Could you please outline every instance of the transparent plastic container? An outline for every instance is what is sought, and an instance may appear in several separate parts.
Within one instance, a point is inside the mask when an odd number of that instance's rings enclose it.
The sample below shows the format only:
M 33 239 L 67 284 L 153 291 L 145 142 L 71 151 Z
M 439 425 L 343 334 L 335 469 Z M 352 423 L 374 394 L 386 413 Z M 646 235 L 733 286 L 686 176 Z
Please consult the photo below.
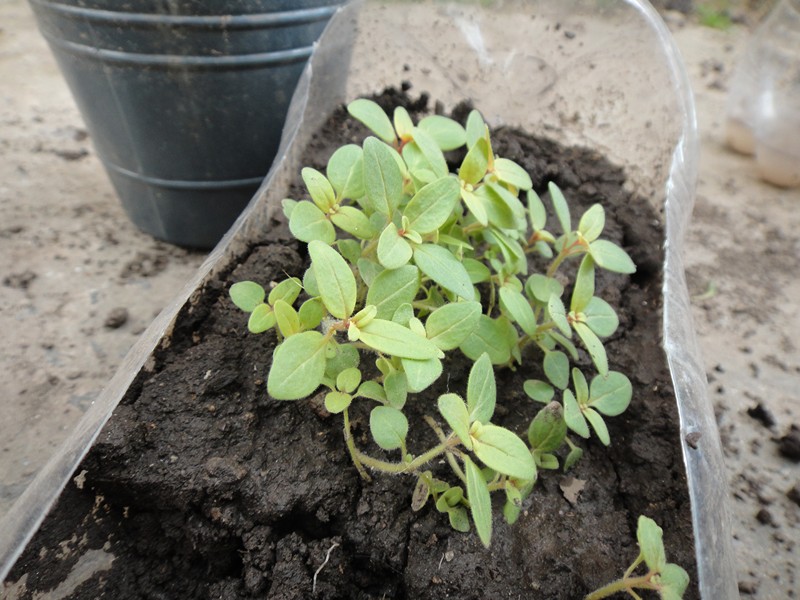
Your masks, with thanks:
M 732 148 L 742 153 L 755 155 L 758 172 L 762 179 L 782 187 L 800 187 L 800 0 L 781 0 L 754 33 L 734 72 L 728 102 L 727 141 Z
M 277 159 L 256 196 L 191 281 L 151 325 L 126 358 L 124 364 L 65 443 L 0 523 L 0 578 L 4 577 L 44 518 L 116 406 L 158 345 L 166 346 L 177 314 L 202 284 L 228 265 L 255 239 L 261 239 L 300 168 L 299 155 L 318 127 L 340 103 L 406 80 L 449 108 L 470 98 L 492 126 L 510 124 L 566 143 L 592 147 L 626 169 L 632 189 L 652 201 L 666 223 L 663 343 L 671 371 L 681 423 L 681 439 L 701 440 L 691 448 L 683 442 L 695 537 L 700 590 L 705 599 L 737 598 L 727 505 L 728 491 L 719 438 L 694 331 L 682 260 L 683 240 L 693 205 L 697 158 L 697 138 L 693 99 L 685 70 L 670 34 L 653 7 L 641 0 L 508 0 L 394 1 L 370 0 L 352 3 L 332 18 L 293 98 Z M 340 57 L 351 54 L 349 64 Z

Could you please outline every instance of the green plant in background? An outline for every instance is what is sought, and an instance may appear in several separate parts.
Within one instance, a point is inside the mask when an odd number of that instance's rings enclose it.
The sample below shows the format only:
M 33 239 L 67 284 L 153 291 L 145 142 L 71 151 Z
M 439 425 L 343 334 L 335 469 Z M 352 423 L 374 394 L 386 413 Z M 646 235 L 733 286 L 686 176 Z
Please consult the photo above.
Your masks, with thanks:
M 641 515 L 638 520 L 637 535 L 640 553 L 621 579 L 599 589 L 586 596 L 585 600 L 600 600 L 625 591 L 634 598 L 641 600 L 635 590 L 650 590 L 657 591 L 662 600 L 681 600 L 689 582 L 689 577 L 685 570 L 673 563 L 667 563 L 663 540 L 663 530 L 651 519 Z M 634 572 L 643 562 L 648 571 L 641 575 L 634 575 Z
M 712 2 L 706 2 L 698 4 L 695 9 L 698 17 L 699 23 L 704 26 L 725 31 L 731 28 L 733 24 L 730 14 L 731 4 L 731 0 L 717 0 Z
M 594 293 L 597 268 L 632 274 L 635 265 L 621 247 L 600 238 L 606 218 L 601 205 L 590 206 L 574 227 L 564 195 L 553 182 L 547 188 L 560 235 L 548 230 L 545 205 L 533 189 L 530 177 L 517 163 L 494 154 L 489 130 L 478 111 L 471 112 L 464 126 L 443 116 L 426 116 L 415 124 L 405 109 L 397 107 L 391 120 L 375 102 L 361 98 L 348 105 L 349 113 L 375 133 L 360 145 L 347 144 L 332 154 L 324 173 L 308 167 L 301 170 L 309 199 L 283 201 L 292 234 L 307 245 L 311 263 L 303 277 L 280 282 L 268 292 L 256 282 L 237 282 L 229 291 L 235 304 L 250 314 L 248 328 L 255 333 L 273 329 L 278 337 L 267 382 L 268 394 L 279 400 L 300 400 L 322 387 L 327 411 L 341 415 L 347 449 L 357 470 L 368 480 L 370 471 L 416 475 L 412 506 L 417 511 L 430 499 L 458 531 L 470 530 L 470 517 L 483 544 L 490 545 L 492 526 L 491 493 L 505 494 L 504 518 L 513 524 L 541 469 L 570 468 L 583 452 L 570 436 L 589 437 L 592 430 L 604 445 L 611 443 L 604 418 L 621 414 L 631 401 L 632 388 L 627 376 L 611 370 L 603 342 L 619 325 L 614 309 Z M 540 360 L 545 380 L 526 380 L 523 391 L 544 405 L 529 426 L 526 439 L 493 421 L 498 400 L 494 368 L 512 367 Z M 439 443 L 421 450 L 403 409 L 411 395 L 424 391 L 441 376 L 446 355 L 459 351 L 473 362 L 466 387 L 440 395 L 434 408 L 443 424 L 429 415 L 425 419 Z M 370 402 L 369 427 L 373 441 L 384 452 L 374 456 L 355 445 L 349 414 L 354 402 Z M 597 373 L 589 378 L 578 366 L 578 344 L 586 350 Z M 446 459 L 451 475 L 432 471 L 427 465 L 438 456 Z M 452 173 L 444 153 L 460 149 L 462 158 Z M 532 273 L 528 255 L 537 255 L 544 268 Z M 562 465 L 557 453 L 566 446 L 568 451 Z

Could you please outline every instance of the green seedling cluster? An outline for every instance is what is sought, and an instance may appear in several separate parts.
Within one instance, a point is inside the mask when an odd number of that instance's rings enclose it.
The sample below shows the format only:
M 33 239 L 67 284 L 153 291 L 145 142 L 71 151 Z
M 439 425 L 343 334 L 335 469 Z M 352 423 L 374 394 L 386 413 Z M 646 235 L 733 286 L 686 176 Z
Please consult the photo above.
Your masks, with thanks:
M 605 418 L 621 414 L 631 401 L 632 387 L 626 375 L 611 370 L 603 342 L 619 325 L 614 308 L 594 294 L 596 269 L 632 274 L 635 265 L 619 246 L 600 238 L 605 224 L 604 207 L 594 204 L 574 224 L 562 191 L 552 182 L 547 189 L 557 231 L 548 231 L 546 206 L 534 190 L 529 174 L 514 161 L 495 155 L 488 127 L 478 111 L 471 112 L 465 126 L 436 114 L 414 122 L 405 109 L 397 107 L 391 119 L 375 102 L 361 98 L 348 105 L 348 112 L 373 132 L 361 145 L 347 144 L 332 154 L 324 173 L 311 168 L 301 170 L 309 198 L 282 202 L 292 235 L 307 245 L 311 264 L 302 277 L 283 280 L 269 290 L 249 280 L 235 283 L 229 291 L 234 304 L 250 314 L 248 326 L 253 333 L 275 330 L 278 340 L 267 381 L 268 394 L 279 400 L 299 400 L 323 388 L 327 411 L 341 416 L 345 441 L 354 465 L 365 479 L 373 472 L 414 474 L 417 478 L 413 496 L 414 510 L 431 501 L 459 532 L 474 527 L 485 546 L 492 540 L 492 493 L 505 494 L 504 518 L 514 522 L 541 469 L 570 468 L 583 452 L 574 440 L 595 434 L 604 445 L 611 443 Z M 493 422 L 498 396 L 494 369 L 524 365 L 540 360 L 545 379 L 525 381 L 524 392 L 542 405 L 524 436 Z M 403 410 L 411 395 L 424 391 L 442 375 L 445 356 L 459 351 L 473 362 L 466 387 L 441 395 L 425 421 L 439 439 L 434 447 L 420 449 Z M 354 402 L 370 403 L 369 429 L 379 454 L 355 446 L 349 414 Z M 578 367 L 580 346 L 592 358 L 592 378 Z M 464 157 L 452 172 L 444 153 Z M 530 254 L 545 267 L 531 273 Z M 450 470 L 430 467 L 442 457 Z
M 662 600 L 681 600 L 689 582 L 689 577 L 685 570 L 676 564 L 667 562 L 663 541 L 663 530 L 651 519 L 641 515 L 638 520 L 637 535 L 640 552 L 638 556 L 625 573 L 622 578 L 589 594 L 584 600 L 599 600 L 624 592 L 638 600 L 642 600 L 635 590 L 649 590 L 656 591 Z M 646 573 L 635 576 L 634 572 L 643 562 L 647 569 Z

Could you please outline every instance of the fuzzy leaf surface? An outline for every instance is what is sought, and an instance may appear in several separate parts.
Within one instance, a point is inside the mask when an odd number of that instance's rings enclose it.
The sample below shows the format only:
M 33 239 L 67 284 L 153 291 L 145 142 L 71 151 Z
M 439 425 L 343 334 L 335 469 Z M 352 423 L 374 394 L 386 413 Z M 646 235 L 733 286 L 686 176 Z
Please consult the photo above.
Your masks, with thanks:
M 473 301 L 474 302 L 460 302 L 446 304 L 432 312 L 428 317 L 426 323 L 426 329 L 428 337 L 436 346 L 445 351 L 457 348 L 473 331 L 477 325 L 481 314 L 481 303 Z
M 321 333 L 316 331 L 307 331 L 290 337 L 277 347 L 273 355 L 273 359 L 268 378 L 267 387 L 269 395 L 278 400 L 293 400 L 303 398 L 312 393 L 320 384 L 325 372 L 326 360 L 325 352 L 327 341 Z
M 355 307 L 357 292 L 356 280 L 350 267 L 341 255 L 329 245 L 319 241 L 311 241 L 308 246 L 308 250 L 311 257 L 316 283 L 323 302 L 331 315 L 339 319 L 346 319 L 352 314 Z
M 463 266 L 453 254 L 443 247 L 432 244 L 422 244 L 413 249 L 414 262 L 424 274 L 446 289 L 466 300 L 470 301 L 474 299 L 474 290 L 468 274 Z

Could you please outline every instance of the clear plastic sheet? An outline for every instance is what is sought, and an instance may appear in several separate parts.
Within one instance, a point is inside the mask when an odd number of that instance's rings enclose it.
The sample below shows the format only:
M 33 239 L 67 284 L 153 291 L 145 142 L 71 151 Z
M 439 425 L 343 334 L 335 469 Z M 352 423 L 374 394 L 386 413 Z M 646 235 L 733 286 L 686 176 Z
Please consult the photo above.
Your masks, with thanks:
M 491 125 L 510 124 L 569 143 L 593 147 L 626 168 L 633 189 L 653 202 L 666 221 L 663 343 L 671 370 L 679 408 L 684 456 L 689 480 L 701 592 L 705 599 L 735 598 L 738 594 L 730 538 L 726 481 L 721 448 L 693 328 L 681 254 L 692 207 L 696 175 L 697 139 L 693 101 L 687 77 L 669 32 L 650 5 L 634 0 L 510 0 L 392 1 L 370 0 L 352 3 L 332 19 L 295 94 L 277 160 L 251 204 L 185 288 L 149 327 L 83 420 L 0 523 L 0 580 L 4 577 L 41 522 L 133 380 L 159 344 L 167 344 L 177 314 L 203 282 L 232 261 L 250 240 L 261 238 L 299 168 L 298 157 L 310 135 L 338 104 L 407 80 L 447 108 L 470 98 Z

